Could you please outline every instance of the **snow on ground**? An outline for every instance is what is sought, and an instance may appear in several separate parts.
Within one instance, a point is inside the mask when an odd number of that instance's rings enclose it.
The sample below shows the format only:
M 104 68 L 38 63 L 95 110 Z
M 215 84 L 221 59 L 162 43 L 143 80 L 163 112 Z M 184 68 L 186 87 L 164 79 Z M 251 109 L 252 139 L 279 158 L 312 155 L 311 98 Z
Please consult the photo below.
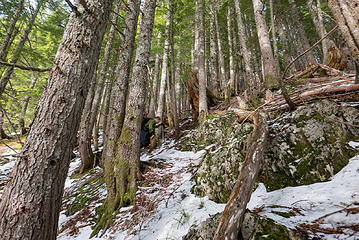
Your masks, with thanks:
M 150 154 L 146 153 L 141 155 L 141 161 L 145 163 L 148 167 L 144 174 L 142 183 L 137 193 L 134 206 L 121 208 L 112 228 L 92 239 L 127 239 L 131 240 L 144 239 L 148 240 L 167 239 L 181 239 L 188 231 L 193 224 L 198 224 L 217 213 L 223 211 L 225 204 L 217 204 L 207 198 L 199 198 L 193 195 L 190 190 L 194 183 L 192 180 L 193 174 L 205 150 L 196 153 L 192 152 L 182 152 L 174 149 L 174 141 L 163 143 L 162 147 Z M 78 228 L 75 234 L 71 230 L 62 232 L 58 238 L 59 240 L 88 239 L 92 231 L 90 225 L 85 222 L 80 221 L 75 224 Z M 65 210 L 60 213 L 59 229 L 76 217 L 66 217 Z M 67 188 L 71 188 L 72 180 L 67 178 Z M 94 212 L 95 206 L 89 206 Z M 74 168 L 77 161 L 72 163 Z
M 253 194 L 247 208 L 251 210 L 258 210 L 260 215 L 268 217 L 292 229 L 298 228 L 310 232 L 312 237 L 317 237 L 328 240 L 335 239 L 346 239 L 350 240 L 359 239 L 359 156 L 350 159 L 349 164 L 333 177 L 331 181 L 303 186 L 293 187 L 289 187 L 271 192 L 267 192 L 264 185 L 260 184 Z M 359 147 L 359 142 L 349 142 L 351 146 Z
M 223 211 L 225 205 L 214 203 L 206 198 L 199 198 L 193 195 L 190 190 L 194 183 L 192 179 L 194 173 L 205 150 L 196 153 L 192 152 L 183 152 L 176 150 L 174 142 L 166 142 L 162 147 L 150 154 L 146 152 L 141 155 L 141 160 L 147 167 L 133 206 L 121 208 L 112 228 L 92 239 L 96 240 L 105 239 L 147 240 L 174 239 L 181 239 L 193 224 L 199 224 L 211 215 Z M 292 229 L 297 229 L 311 233 L 311 237 L 316 237 L 320 239 L 346 239 L 350 240 L 359 239 L 359 190 L 358 186 L 359 178 L 359 155 L 350 160 L 348 165 L 333 177 L 331 181 L 296 187 L 289 187 L 271 192 L 267 192 L 264 185 L 260 184 L 253 194 L 247 208 L 252 210 Z M 80 159 L 76 158 L 71 162 L 68 177 L 65 184 L 64 210 L 60 213 L 59 230 L 64 229 L 58 236 L 58 240 L 80 240 L 89 239 L 94 224 L 92 220 L 96 209 L 106 197 L 106 191 L 105 184 L 99 183 L 98 188 L 91 197 L 96 196 L 96 200 L 90 202 L 81 210 L 70 216 L 65 215 L 65 206 L 71 205 L 74 197 L 66 199 L 66 196 L 76 193 L 76 189 L 92 178 L 102 173 L 101 169 L 97 168 L 91 173 L 76 179 L 69 178 L 80 165 Z M 8 175 L 15 163 L 12 158 L 2 158 L 0 164 L 0 183 Z M 359 142 L 349 142 L 350 146 L 359 149 Z M 65 227 L 72 224 L 76 227 Z

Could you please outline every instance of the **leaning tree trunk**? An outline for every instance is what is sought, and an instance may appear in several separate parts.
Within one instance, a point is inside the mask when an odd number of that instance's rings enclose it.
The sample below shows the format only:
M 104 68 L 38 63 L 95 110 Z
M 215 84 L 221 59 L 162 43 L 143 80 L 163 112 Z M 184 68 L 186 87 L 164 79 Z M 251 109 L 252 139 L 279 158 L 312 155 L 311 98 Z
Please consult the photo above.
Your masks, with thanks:
M 35 23 L 36 18 L 42 6 L 42 2 L 38 0 L 37 6 L 32 16 L 31 17 L 30 21 L 27 26 L 13 54 L 13 56 L 11 60 L 10 61 L 11 64 L 16 64 L 19 59 L 24 46 L 26 41 L 28 40 L 28 36 L 31 30 Z M 7 68 L 0 81 L 0 96 L 2 95 L 4 91 L 6 86 L 10 79 L 12 74 L 14 71 L 14 66 L 11 66 Z
M 247 150 L 246 158 L 234 187 L 232 191 L 221 218 L 214 237 L 214 240 L 220 240 L 225 239 L 236 240 L 240 231 L 246 209 L 247 203 L 249 202 L 256 179 L 263 159 L 268 133 L 268 127 L 265 113 L 259 113 L 254 116 L 254 129 L 250 136 L 247 146 L 248 152 Z
M 242 14 L 241 9 L 239 4 L 239 0 L 234 0 L 235 4 L 238 28 L 239 37 L 239 41 L 241 46 L 241 50 L 244 62 L 247 81 L 249 86 L 250 93 L 256 95 L 257 85 L 258 87 L 259 83 L 257 83 L 253 73 L 253 70 L 251 64 L 251 54 L 247 46 L 247 39 L 245 31 L 245 27 L 242 18 Z
M 115 150 L 115 144 L 118 140 L 121 134 L 121 131 L 125 115 L 126 103 L 130 73 L 130 69 L 133 56 L 135 37 L 136 37 L 137 25 L 139 13 L 139 8 L 141 0 L 136 0 L 132 1 L 129 1 L 127 5 L 127 12 L 125 20 L 125 28 L 123 34 L 122 48 L 118 58 L 117 72 L 113 86 L 111 89 L 111 94 L 108 117 L 106 125 L 106 131 L 104 132 L 105 138 L 103 153 L 103 162 L 110 161 L 114 158 Z
M 19 125 L 20 135 L 22 135 L 26 133 L 25 124 L 25 117 L 28 105 L 30 99 L 30 95 L 27 95 L 24 97 L 23 104 L 19 120 Z M 30 85 L 28 89 L 31 90 L 33 89 L 38 79 L 38 76 L 33 73 L 31 80 L 31 81 Z
M 4 239 L 31 239 L 36 240 L 40 239 L 55 240 L 57 235 L 58 221 L 65 181 L 67 174 L 79 124 L 90 81 L 94 73 L 98 60 L 102 41 L 112 4 L 112 0 L 87 1 L 88 11 L 82 11 L 81 16 L 72 13 L 69 20 L 50 73 L 47 85 L 39 102 L 37 113 L 22 151 L 12 171 L 11 178 L 3 195 L 0 205 L 0 236 Z
M 142 10 L 141 27 L 138 39 L 138 45 L 133 70 L 126 114 L 120 138 L 116 140 L 114 156 L 110 161 L 106 160 L 105 165 L 105 176 L 108 192 L 105 204 L 106 208 L 105 212 L 100 222 L 105 224 L 112 216 L 118 207 L 130 204 L 136 196 L 137 186 L 136 182 L 139 177 L 140 141 L 140 131 L 143 115 L 147 75 L 147 67 L 149 60 L 153 25 L 156 5 L 156 0 L 146 0 Z M 94 232 L 105 225 L 99 224 Z
M 208 114 L 207 98 L 206 89 L 206 81 L 205 56 L 205 34 L 204 11 L 204 0 L 197 0 L 196 3 L 196 8 L 199 10 L 195 12 L 199 13 L 196 17 L 196 21 L 198 25 L 197 32 L 198 30 L 198 56 L 197 61 L 198 71 L 199 93 L 199 120 L 200 122 L 204 121 L 204 120 Z
M 103 92 L 104 83 L 105 79 L 105 75 L 107 71 L 107 67 L 110 56 L 112 45 L 115 35 L 115 24 L 117 24 L 118 16 L 120 10 L 121 2 L 115 2 L 116 6 L 114 12 L 112 22 L 109 33 L 105 49 L 98 80 L 96 86 L 95 90 L 89 100 L 89 107 L 85 109 L 83 116 L 82 122 L 83 124 L 80 131 L 79 142 L 79 149 L 81 160 L 80 174 L 94 167 L 94 155 L 92 151 L 91 144 L 92 134 L 94 126 L 96 122 L 98 111 L 99 105 L 101 100 L 101 96 Z M 93 80 L 96 82 L 96 79 Z
M 343 0 L 328 0 L 328 4 L 338 25 L 341 32 L 349 47 L 353 57 L 359 64 L 359 24 L 358 26 L 359 18 L 359 0 L 353 0 L 349 1 Z
M 0 49 L 0 60 L 5 60 L 7 54 L 7 50 L 10 45 L 11 39 L 13 35 L 15 27 L 21 13 L 25 0 L 20 0 L 18 4 L 17 9 L 12 19 L 8 28 L 8 30 L 3 42 L 2 43 Z
M 264 5 L 262 0 L 253 0 L 253 5 L 256 24 L 257 31 L 263 64 L 264 70 L 263 72 L 264 76 L 264 87 L 269 89 L 277 87 L 278 83 L 279 73 L 278 64 L 276 64 L 274 58 L 271 45 L 270 43 L 268 30 L 265 19 Z

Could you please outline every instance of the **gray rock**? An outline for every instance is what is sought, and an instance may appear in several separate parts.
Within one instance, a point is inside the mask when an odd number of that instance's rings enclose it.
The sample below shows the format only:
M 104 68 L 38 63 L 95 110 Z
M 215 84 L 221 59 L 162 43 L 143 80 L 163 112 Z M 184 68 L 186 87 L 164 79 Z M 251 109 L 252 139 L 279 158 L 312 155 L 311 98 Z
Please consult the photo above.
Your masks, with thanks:
M 359 125 L 359 111 L 352 107 L 343 107 L 332 101 L 323 100 L 305 106 L 301 106 L 292 113 L 273 113 L 269 125 L 269 139 L 262 169 L 258 178 L 258 182 L 263 182 L 270 191 L 289 186 L 296 186 L 328 180 L 345 166 L 355 151 L 348 146 L 348 141 L 359 135 L 359 129 L 350 125 Z M 236 180 L 246 154 L 246 140 L 252 129 L 251 123 L 239 124 L 236 120 L 236 116 L 232 113 L 224 115 L 212 115 L 198 128 L 196 132 L 188 141 L 191 148 L 198 150 L 213 145 L 207 152 L 202 161 L 195 177 L 196 184 L 193 188 L 193 192 L 201 197 L 207 195 L 211 200 L 222 203 L 226 203 Z

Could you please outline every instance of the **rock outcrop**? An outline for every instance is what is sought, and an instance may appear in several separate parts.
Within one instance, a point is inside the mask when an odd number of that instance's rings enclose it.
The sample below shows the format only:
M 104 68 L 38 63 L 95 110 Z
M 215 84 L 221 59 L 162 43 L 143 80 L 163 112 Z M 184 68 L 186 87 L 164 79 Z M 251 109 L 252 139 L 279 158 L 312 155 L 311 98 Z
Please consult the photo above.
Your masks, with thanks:
M 288 186 L 296 186 L 328 180 L 345 166 L 354 152 L 347 143 L 356 136 L 359 136 L 359 128 L 353 125 L 359 125 L 359 111 L 352 107 L 342 106 L 332 101 L 324 100 L 302 106 L 290 113 L 282 113 L 278 112 L 272 113 L 269 123 L 269 137 L 263 165 L 257 181 L 265 184 L 267 189 L 271 191 Z M 211 115 L 187 141 L 186 147 L 198 150 L 206 148 L 207 152 L 203 159 L 195 177 L 196 183 L 193 189 L 194 193 L 200 196 L 207 196 L 212 200 L 222 203 L 226 203 L 233 187 L 245 157 L 246 149 L 246 140 L 252 129 L 251 124 L 247 122 L 242 124 L 236 121 L 236 117 L 232 112 L 224 115 Z

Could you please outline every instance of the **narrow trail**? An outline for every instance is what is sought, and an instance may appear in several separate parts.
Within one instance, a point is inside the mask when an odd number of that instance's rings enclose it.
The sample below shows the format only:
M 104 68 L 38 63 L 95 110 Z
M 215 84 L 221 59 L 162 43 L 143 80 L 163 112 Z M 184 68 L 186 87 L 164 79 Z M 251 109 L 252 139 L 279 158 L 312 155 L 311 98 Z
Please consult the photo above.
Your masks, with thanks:
M 194 224 L 198 224 L 203 221 L 211 215 L 224 210 L 224 204 L 217 204 L 205 198 L 198 198 L 191 193 L 191 188 L 194 183 L 192 180 L 193 174 L 205 150 L 196 153 L 192 152 L 183 152 L 175 149 L 175 142 L 165 142 L 162 147 L 156 150 L 150 154 L 146 152 L 141 154 L 141 161 L 146 168 L 143 173 L 143 177 L 138 190 L 134 204 L 128 207 L 121 208 L 111 228 L 92 239 L 179 239 L 188 232 L 189 228 Z M 102 173 L 102 169 L 96 168 L 91 175 L 82 176 L 80 179 L 75 180 L 67 179 L 63 204 L 63 210 L 60 217 L 58 240 L 75 239 L 87 239 L 91 233 L 91 228 L 94 224 L 95 210 L 106 197 L 106 188 L 103 182 L 96 184 L 87 184 L 93 179 Z M 66 217 L 65 213 L 69 206 L 74 205 L 74 199 L 78 197 L 76 189 L 80 189 L 85 192 L 88 200 L 87 204 L 80 210 L 71 216 Z M 78 159 L 72 163 L 69 173 L 69 177 L 73 172 L 79 163 Z

